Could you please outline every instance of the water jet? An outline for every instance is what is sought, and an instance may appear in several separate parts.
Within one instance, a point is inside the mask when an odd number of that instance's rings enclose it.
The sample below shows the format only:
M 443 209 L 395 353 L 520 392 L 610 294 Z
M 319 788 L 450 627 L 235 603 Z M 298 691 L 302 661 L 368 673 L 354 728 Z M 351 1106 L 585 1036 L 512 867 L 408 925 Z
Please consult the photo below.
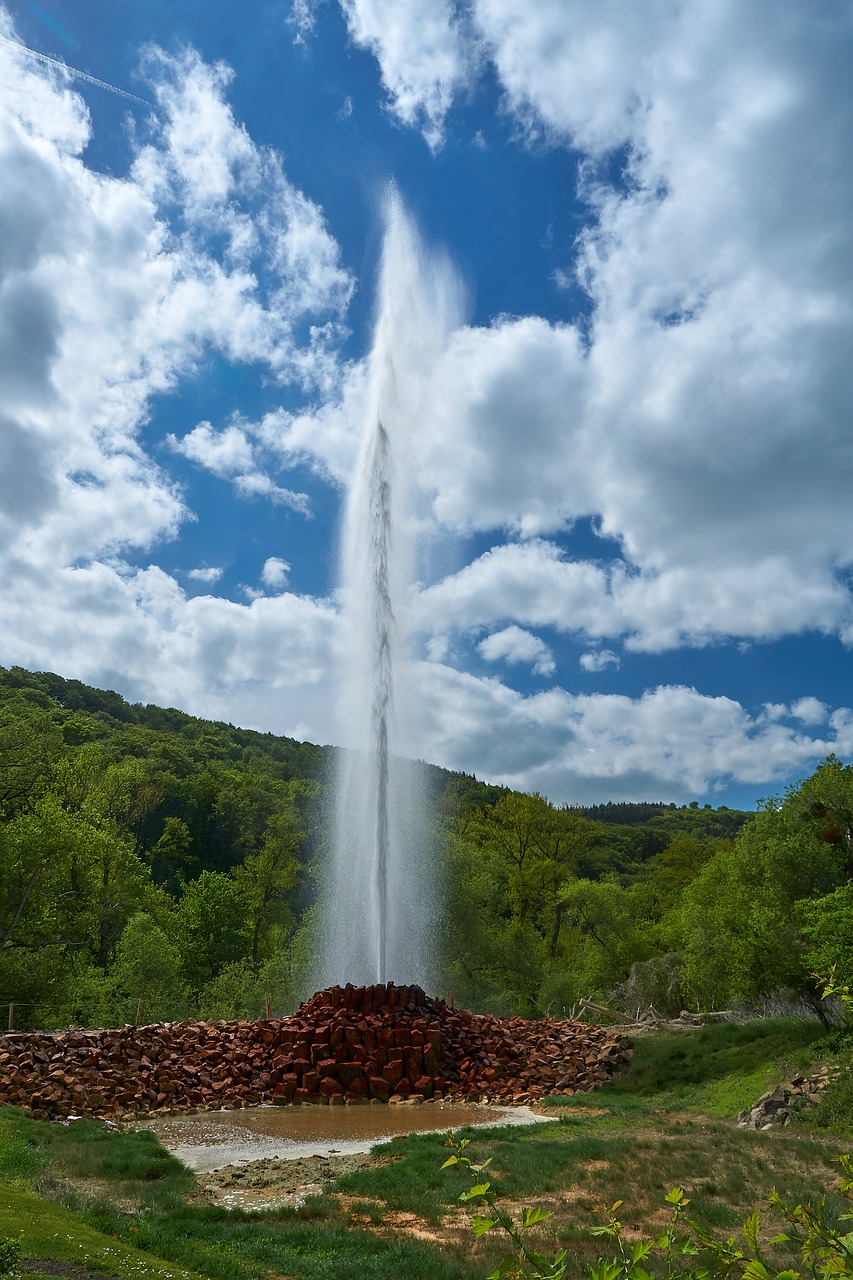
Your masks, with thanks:
M 422 768 L 404 757 L 418 738 L 411 720 L 406 608 L 412 577 L 416 515 L 411 461 L 419 433 L 426 429 L 425 394 L 431 371 L 461 315 L 461 289 L 446 256 L 427 251 L 394 186 L 389 189 L 385 206 L 385 230 L 378 287 L 374 339 L 368 365 L 368 383 L 358 463 L 348 497 L 341 554 L 342 625 L 345 638 L 339 715 L 346 745 L 337 771 L 334 837 L 324 922 L 323 959 L 317 987 L 340 982 L 383 983 L 392 978 L 429 988 L 435 972 L 436 893 L 430 855 L 431 835 Z

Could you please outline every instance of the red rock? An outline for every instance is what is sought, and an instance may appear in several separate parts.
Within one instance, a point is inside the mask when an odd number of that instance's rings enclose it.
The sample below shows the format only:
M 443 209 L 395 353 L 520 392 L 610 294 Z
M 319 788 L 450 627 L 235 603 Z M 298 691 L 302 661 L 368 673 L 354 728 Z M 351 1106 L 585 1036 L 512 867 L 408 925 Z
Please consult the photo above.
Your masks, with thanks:
M 390 1085 L 383 1077 L 373 1076 L 368 1081 L 369 1093 L 371 1098 L 374 1098 L 381 1102 L 387 1102 L 390 1095 Z

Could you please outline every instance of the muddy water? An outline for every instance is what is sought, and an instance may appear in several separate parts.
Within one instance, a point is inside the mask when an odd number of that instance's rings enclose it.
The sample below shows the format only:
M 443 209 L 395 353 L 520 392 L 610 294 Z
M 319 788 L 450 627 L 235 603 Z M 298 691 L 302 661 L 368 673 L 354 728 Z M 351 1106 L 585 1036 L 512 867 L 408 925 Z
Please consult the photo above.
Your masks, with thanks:
M 420 1132 L 443 1132 L 469 1125 L 488 1127 L 537 1123 L 550 1118 L 523 1106 L 511 1108 L 438 1102 L 428 1102 L 418 1106 L 407 1105 L 348 1107 L 305 1106 L 267 1107 L 145 1119 L 138 1127 L 154 1130 L 162 1144 L 193 1169 L 202 1173 L 261 1160 L 303 1160 L 310 1157 L 346 1157 L 367 1153 L 376 1144 L 397 1136 Z

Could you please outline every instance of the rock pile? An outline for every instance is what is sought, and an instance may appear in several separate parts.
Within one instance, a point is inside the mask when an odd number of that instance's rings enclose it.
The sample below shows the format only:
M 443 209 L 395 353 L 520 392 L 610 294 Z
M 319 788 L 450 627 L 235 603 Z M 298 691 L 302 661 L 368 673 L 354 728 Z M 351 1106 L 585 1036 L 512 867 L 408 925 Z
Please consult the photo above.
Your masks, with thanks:
M 0 1034 L 0 1103 L 27 1107 L 40 1119 L 82 1114 L 106 1118 L 150 1112 L 238 1107 L 266 1102 L 348 1104 L 435 1097 L 526 1103 L 548 1094 L 586 1092 L 606 1082 L 631 1057 L 631 1043 L 618 1033 L 583 1023 L 476 1015 L 427 997 L 419 987 L 389 985 L 335 988 L 317 993 L 288 1018 L 262 1021 L 168 1023 L 92 1032 L 74 1030 L 56 1035 L 36 1032 Z
M 814 1075 L 808 1078 L 801 1075 L 763 1094 L 750 1109 L 739 1112 L 737 1123 L 740 1128 L 754 1130 L 767 1130 L 779 1125 L 787 1126 L 797 1119 L 801 1113 L 817 1105 L 821 1094 L 839 1075 L 841 1069 L 826 1065 Z

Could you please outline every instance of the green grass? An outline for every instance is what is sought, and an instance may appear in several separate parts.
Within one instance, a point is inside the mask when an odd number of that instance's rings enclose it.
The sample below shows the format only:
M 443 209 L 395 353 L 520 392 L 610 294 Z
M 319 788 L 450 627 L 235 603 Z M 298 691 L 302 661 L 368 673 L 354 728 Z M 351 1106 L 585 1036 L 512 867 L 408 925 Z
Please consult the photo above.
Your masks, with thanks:
M 46 1201 L 24 1186 L 0 1183 L 0 1234 L 13 1238 L 23 1233 L 23 1258 L 73 1264 L 104 1275 L 139 1280 L 200 1280 L 195 1272 L 170 1265 L 149 1256 L 130 1245 L 102 1233 L 61 1205 Z
M 812 1058 L 812 1048 L 825 1034 L 819 1023 L 790 1018 L 736 1024 L 730 1023 L 710 1025 L 695 1031 L 663 1031 L 637 1037 L 632 1065 L 607 1092 L 608 1099 L 652 1100 L 659 1107 L 692 1108 L 713 1116 L 735 1117 L 739 1111 L 748 1108 L 763 1091 L 807 1068 Z
M 474 1243 L 457 1197 L 470 1184 L 461 1169 L 440 1170 L 447 1153 L 442 1135 L 420 1134 L 386 1143 L 380 1151 L 392 1160 L 351 1173 L 300 1207 L 251 1214 L 192 1202 L 193 1176 L 147 1132 L 117 1133 L 94 1121 L 67 1126 L 41 1124 L 8 1107 L 0 1110 L 0 1233 L 13 1236 L 23 1227 L 27 1257 L 84 1264 L 92 1274 L 117 1277 L 185 1275 L 213 1280 L 296 1280 L 383 1279 L 475 1280 L 496 1265 L 504 1251 L 501 1242 L 488 1236 Z M 740 1025 L 725 1024 L 691 1032 L 657 1034 L 638 1038 L 633 1064 L 617 1083 L 594 1094 L 552 1100 L 555 1122 L 524 1129 L 467 1130 L 476 1159 L 492 1159 L 490 1170 L 502 1201 L 514 1207 L 540 1203 L 554 1214 L 538 1231 L 542 1249 L 571 1248 L 572 1276 L 581 1277 L 602 1248 L 590 1235 L 598 1205 L 623 1200 L 620 1216 L 630 1230 L 653 1231 L 660 1227 L 663 1194 L 681 1184 L 691 1199 L 691 1215 L 720 1233 L 732 1234 L 754 1208 L 763 1208 L 773 1187 L 792 1202 L 816 1198 L 838 1183 L 833 1157 L 853 1147 L 853 1071 L 826 1100 L 828 1132 L 806 1123 L 766 1133 L 738 1131 L 733 1117 L 768 1086 L 806 1066 L 811 1055 L 832 1049 L 818 1043 L 820 1028 L 792 1020 Z M 416 1238 L 410 1227 L 418 1224 L 444 1241 Z

